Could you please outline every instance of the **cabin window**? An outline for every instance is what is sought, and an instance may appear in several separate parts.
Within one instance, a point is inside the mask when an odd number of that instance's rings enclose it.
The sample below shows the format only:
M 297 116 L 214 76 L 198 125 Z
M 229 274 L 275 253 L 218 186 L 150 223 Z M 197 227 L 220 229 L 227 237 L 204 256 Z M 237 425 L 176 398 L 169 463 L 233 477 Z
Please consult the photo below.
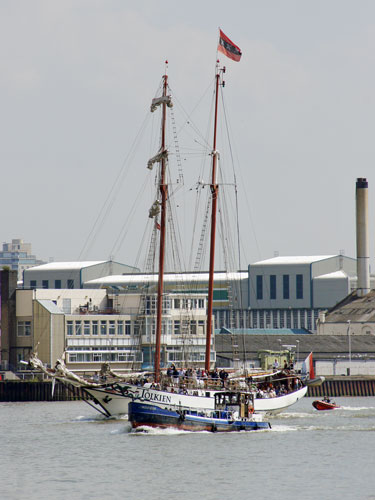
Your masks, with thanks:
M 131 322 L 130 320 L 126 320 L 125 323 L 125 335 L 131 335 Z
M 204 309 L 205 307 L 205 300 L 203 299 L 198 299 L 198 308 L 200 309 Z
M 257 300 L 263 300 L 263 276 L 261 275 L 257 275 L 256 278 L 256 294 Z
M 55 280 L 55 289 L 61 289 L 61 280 Z
M 117 334 L 119 335 L 123 335 L 124 333 L 124 322 L 122 320 L 118 320 L 117 323 Z
M 48 289 L 49 287 L 49 281 L 47 280 L 42 280 L 42 288 L 44 289 Z
M 37 281 L 35 280 L 31 280 L 30 283 L 30 288 L 36 288 L 37 286 Z
M 70 289 L 74 289 L 74 280 L 72 279 L 68 279 L 67 282 L 67 288 Z

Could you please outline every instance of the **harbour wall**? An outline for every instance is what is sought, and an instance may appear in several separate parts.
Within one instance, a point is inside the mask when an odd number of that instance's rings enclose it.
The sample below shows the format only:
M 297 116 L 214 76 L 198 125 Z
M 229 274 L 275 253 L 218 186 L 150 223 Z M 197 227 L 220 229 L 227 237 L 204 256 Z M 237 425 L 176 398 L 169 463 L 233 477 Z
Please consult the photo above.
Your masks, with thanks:
M 56 382 L 53 396 L 52 393 L 52 381 L 0 381 L 0 402 L 44 401 L 70 401 L 84 399 L 90 399 L 79 388 L 66 386 L 60 382 Z M 327 378 L 320 386 L 308 388 L 307 397 L 322 397 L 325 395 L 332 397 L 359 396 L 375 396 L 375 378 L 334 377 L 336 378 Z
M 70 401 L 84 399 L 89 399 L 79 388 L 66 386 L 60 382 L 56 382 L 53 395 L 52 394 L 52 381 L 0 381 L 0 402 L 12 402 L 35 401 Z
M 323 397 L 324 395 L 333 397 L 358 396 L 375 396 L 375 378 L 344 377 L 335 377 L 329 378 L 328 376 L 322 384 L 323 385 L 308 388 L 307 397 Z

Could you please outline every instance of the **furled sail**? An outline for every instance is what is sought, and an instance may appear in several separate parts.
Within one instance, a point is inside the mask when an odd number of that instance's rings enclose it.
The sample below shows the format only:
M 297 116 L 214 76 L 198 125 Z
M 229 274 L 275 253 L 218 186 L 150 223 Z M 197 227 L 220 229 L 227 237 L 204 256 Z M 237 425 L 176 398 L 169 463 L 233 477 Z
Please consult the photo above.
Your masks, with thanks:
M 171 96 L 161 96 L 163 97 L 154 98 L 152 101 L 151 108 L 150 108 L 152 113 L 153 112 L 157 109 L 157 107 L 164 103 L 170 108 L 174 107 L 173 106 L 173 103 L 171 99 Z
M 157 154 L 150 159 L 148 160 L 147 167 L 148 169 L 152 170 L 154 163 L 159 162 L 163 159 L 167 159 L 168 155 L 168 151 L 165 149 L 160 151 Z

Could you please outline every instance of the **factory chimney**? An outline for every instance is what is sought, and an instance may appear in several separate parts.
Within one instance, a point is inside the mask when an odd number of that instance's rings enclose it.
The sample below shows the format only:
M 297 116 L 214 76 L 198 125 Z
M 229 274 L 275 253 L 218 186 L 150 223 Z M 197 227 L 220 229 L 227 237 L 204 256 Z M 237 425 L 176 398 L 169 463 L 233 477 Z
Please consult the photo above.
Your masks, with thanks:
M 370 277 L 369 254 L 368 220 L 368 183 L 366 178 L 357 178 L 356 187 L 356 224 L 357 258 L 357 294 L 360 298 L 370 292 Z

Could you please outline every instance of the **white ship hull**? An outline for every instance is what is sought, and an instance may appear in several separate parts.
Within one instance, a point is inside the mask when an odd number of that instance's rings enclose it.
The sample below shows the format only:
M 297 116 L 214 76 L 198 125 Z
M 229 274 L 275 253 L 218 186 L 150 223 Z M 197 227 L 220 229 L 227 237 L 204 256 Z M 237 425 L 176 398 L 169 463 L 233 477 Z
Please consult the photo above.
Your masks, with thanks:
M 214 399 L 213 394 L 218 391 L 198 391 L 199 395 L 180 394 L 176 393 L 131 385 L 124 385 L 116 384 L 119 389 L 111 388 L 82 388 L 94 399 L 94 404 L 98 406 L 98 411 L 102 411 L 108 416 L 114 416 L 123 415 L 128 413 L 128 404 L 132 401 L 138 401 L 143 403 L 158 404 L 166 408 L 172 408 L 178 406 L 201 409 L 214 409 Z M 304 397 L 307 391 L 307 387 L 303 387 L 295 392 L 273 398 L 254 399 L 254 412 L 268 415 L 277 414 L 296 403 L 299 400 Z M 208 398 L 206 394 L 211 394 Z

